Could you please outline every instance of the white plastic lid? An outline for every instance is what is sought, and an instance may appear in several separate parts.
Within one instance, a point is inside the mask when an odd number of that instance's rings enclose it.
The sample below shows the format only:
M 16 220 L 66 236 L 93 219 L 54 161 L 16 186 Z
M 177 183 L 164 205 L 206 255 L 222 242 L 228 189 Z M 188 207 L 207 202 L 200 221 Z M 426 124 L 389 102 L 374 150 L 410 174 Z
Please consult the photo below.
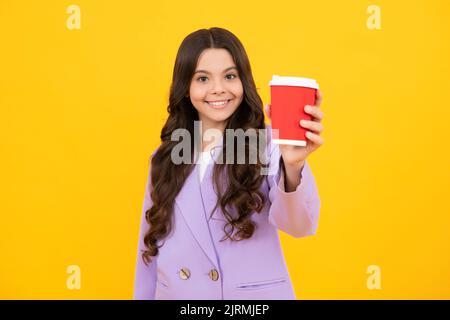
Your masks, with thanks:
M 313 79 L 309 78 L 297 77 L 292 77 L 273 75 L 272 79 L 269 83 L 269 86 L 298 86 L 319 89 L 318 83 Z

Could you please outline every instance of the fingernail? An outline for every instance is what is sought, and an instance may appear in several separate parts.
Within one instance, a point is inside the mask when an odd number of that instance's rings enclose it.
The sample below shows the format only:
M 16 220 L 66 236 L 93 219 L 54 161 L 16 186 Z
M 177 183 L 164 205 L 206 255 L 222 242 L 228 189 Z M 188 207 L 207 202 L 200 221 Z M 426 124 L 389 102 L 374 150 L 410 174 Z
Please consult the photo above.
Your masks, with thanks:
M 305 109 L 304 107 L 305 111 L 310 111 L 310 106 L 309 105 L 305 105 Z
M 306 125 L 306 121 L 305 120 L 301 120 L 300 123 L 302 125 Z

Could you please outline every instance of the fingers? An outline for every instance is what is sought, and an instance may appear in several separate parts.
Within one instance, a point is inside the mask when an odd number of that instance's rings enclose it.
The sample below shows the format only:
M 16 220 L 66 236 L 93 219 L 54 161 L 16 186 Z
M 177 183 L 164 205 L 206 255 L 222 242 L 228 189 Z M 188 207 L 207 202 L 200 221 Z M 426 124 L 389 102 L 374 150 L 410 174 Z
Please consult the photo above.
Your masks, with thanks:
M 300 120 L 300 122 L 299 122 L 302 127 L 310 130 L 318 134 L 320 134 L 323 130 L 323 126 L 320 122 L 305 120 Z
M 304 109 L 306 113 L 311 115 L 315 120 L 320 121 L 322 120 L 324 115 L 323 113 L 318 106 L 314 106 L 306 105 Z
M 314 143 L 318 145 L 320 145 L 324 144 L 324 138 L 319 135 L 313 133 L 309 131 L 306 132 L 306 137 Z

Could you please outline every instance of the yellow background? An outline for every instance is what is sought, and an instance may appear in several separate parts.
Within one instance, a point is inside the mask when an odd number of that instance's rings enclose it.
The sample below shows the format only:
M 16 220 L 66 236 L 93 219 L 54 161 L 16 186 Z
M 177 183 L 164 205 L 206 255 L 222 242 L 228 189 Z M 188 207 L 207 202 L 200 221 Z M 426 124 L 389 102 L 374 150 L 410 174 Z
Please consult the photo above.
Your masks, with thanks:
M 176 52 L 183 38 L 194 30 L 216 26 L 229 29 L 241 39 L 249 55 L 257 85 L 264 103 L 270 103 L 268 82 L 273 74 L 311 77 L 317 79 L 324 95 L 324 145 L 308 158 L 318 183 L 322 204 L 318 233 L 313 237 L 296 239 L 280 232 L 289 269 L 298 299 L 371 299 L 450 298 L 450 185 L 449 119 L 450 73 L 449 62 L 450 6 L 447 0 L 383 1 L 204 1 L 10 1 L 0 0 L 0 166 L 1 170 L 0 233 L 0 299 L 131 299 L 132 295 L 138 230 L 150 153 L 158 146 L 160 130 L 165 121 L 169 88 Z M 381 7 L 381 30 L 369 30 L 366 25 L 369 14 L 365 11 L 371 3 Z M 81 269 L 81 290 L 69 290 L 66 286 L 68 265 L 78 265 Z M 78 4 L 81 10 L 81 30 L 68 30 L 66 7 Z M 378 265 L 381 270 L 381 290 L 369 290 L 366 285 L 368 265 Z

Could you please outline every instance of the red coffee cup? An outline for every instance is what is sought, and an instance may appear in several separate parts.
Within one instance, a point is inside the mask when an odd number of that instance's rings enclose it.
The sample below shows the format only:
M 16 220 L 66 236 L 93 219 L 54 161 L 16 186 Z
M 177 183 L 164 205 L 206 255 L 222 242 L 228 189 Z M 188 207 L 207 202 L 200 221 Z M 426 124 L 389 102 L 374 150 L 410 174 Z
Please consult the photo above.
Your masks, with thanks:
M 306 146 L 307 142 L 306 133 L 307 129 L 300 126 L 300 120 L 311 120 L 311 116 L 304 111 L 305 105 L 315 105 L 316 99 L 316 92 L 319 88 L 316 80 L 308 78 L 296 77 L 288 77 L 273 75 L 272 79 L 269 83 L 271 91 L 271 99 L 270 112 L 272 127 L 272 142 L 278 144 L 286 144 L 300 146 Z

